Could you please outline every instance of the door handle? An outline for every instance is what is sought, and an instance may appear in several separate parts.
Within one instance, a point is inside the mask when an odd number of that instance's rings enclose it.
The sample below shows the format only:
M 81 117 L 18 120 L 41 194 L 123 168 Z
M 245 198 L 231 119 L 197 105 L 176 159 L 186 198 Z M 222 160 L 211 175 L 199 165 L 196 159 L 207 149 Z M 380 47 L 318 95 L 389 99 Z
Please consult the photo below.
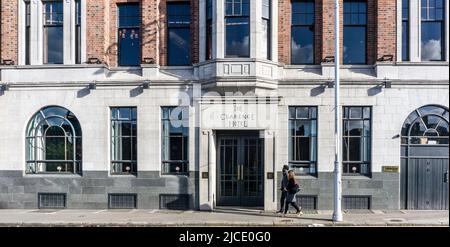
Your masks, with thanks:
M 449 173 L 447 170 L 444 174 L 444 183 L 448 183 L 449 177 Z

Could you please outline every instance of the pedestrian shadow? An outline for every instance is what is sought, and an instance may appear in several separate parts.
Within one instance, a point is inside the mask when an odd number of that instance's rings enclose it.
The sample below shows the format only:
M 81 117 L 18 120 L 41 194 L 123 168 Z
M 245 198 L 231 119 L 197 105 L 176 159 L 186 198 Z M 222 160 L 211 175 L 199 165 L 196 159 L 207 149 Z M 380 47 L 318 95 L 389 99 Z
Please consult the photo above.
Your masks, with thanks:
M 331 221 L 333 220 L 329 218 L 315 217 L 309 217 L 304 215 L 299 217 L 295 214 L 288 214 L 284 217 L 281 217 L 281 214 L 278 214 L 274 212 L 273 213 L 269 212 L 265 212 L 261 210 L 253 209 L 244 209 L 224 208 L 217 208 L 211 212 L 215 213 L 230 214 L 237 215 L 254 216 L 258 216 L 270 218 L 274 218 L 290 220 L 292 219 L 305 220 L 316 220 L 327 221 Z

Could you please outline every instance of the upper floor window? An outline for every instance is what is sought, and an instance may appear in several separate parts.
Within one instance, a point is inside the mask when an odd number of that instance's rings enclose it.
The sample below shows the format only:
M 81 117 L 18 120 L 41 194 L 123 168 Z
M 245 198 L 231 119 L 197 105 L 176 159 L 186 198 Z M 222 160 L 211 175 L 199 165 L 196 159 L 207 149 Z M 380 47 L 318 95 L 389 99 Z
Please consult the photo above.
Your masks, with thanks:
M 118 4 L 118 62 L 119 66 L 138 66 L 140 63 L 141 48 L 140 25 L 141 22 L 140 17 L 140 11 L 139 4 L 132 3 L 128 4 Z
M 410 41 L 409 32 L 409 0 L 402 0 L 402 61 L 408 61 L 409 59 L 409 39 Z
M 162 107 L 162 174 L 188 174 L 189 170 L 189 161 L 188 156 L 189 152 L 189 107 Z
M 421 0 L 421 57 L 422 61 L 440 61 L 444 60 L 444 54 L 445 46 L 444 48 L 445 23 L 444 24 L 445 16 L 445 11 L 444 0 Z
M 262 33 L 263 31 L 262 38 L 262 46 L 261 48 L 263 52 L 263 57 L 270 61 L 271 57 L 271 0 L 262 0 Z
M 81 173 L 82 147 L 82 135 L 80 123 L 73 113 L 62 107 L 53 106 L 42 109 L 34 115 L 28 124 L 26 136 L 26 160 L 27 164 L 26 173 Z
M 317 172 L 317 107 L 289 107 L 289 166 L 296 171 L 297 174 L 310 174 L 315 175 Z
M 25 65 L 30 65 L 30 44 L 31 32 L 30 34 L 31 28 L 31 10 L 30 1 L 28 0 L 24 2 L 25 4 Z
M 343 118 L 343 172 L 346 174 L 351 174 L 370 175 L 371 153 L 371 111 L 371 107 L 361 107 L 357 106 L 355 107 L 344 107 Z
M 75 0 L 75 63 L 77 64 L 81 64 L 81 35 L 82 37 L 81 30 L 81 0 Z
M 367 5 L 366 0 L 344 0 L 344 31 L 343 35 L 344 43 L 343 60 L 344 64 L 366 64 L 366 51 L 367 43 L 366 45 L 367 29 Z
M 291 64 L 314 64 L 314 33 L 315 13 L 314 9 L 315 7 L 314 0 L 294 0 L 291 5 L 292 10 L 291 37 Z
M 137 174 L 137 111 L 136 107 L 115 107 L 111 109 L 111 174 Z
M 191 59 L 190 55 L 191 49 L 191 41 L 190 27 L 191 21 L 190 10 L 190 6 L 189 2 L 168 2 L 167 5 L 168 34 L 168 66 L 174 66 L 191 65 Z
M 225 22 L 226 28 L 225 32 L 226 42 L 226 47 L 225 51 L 226 57 L 250 57 L 250 27 L 249 16 L 250 12 L 249 7 L 249 0 L 225 0 Z
M 212 0 L 207 0 L 206 3 L 206 55 L 205 59 L 208 60 L 212 59 L 212 33 L 213 27 L 212 29 L 213 15 L 213 11 Z
M 63 51 L 64 45 L 64 36 L 63 25 L 64 21 L 63 12 L 63 0 L 53 0 L 51 1 L 43 1 L 43 23 L 44 25 L 43 30 L 44 38 L 43 36 L 44 48 L 44 64 L 62 64 L 64 61 L 64 55 Z

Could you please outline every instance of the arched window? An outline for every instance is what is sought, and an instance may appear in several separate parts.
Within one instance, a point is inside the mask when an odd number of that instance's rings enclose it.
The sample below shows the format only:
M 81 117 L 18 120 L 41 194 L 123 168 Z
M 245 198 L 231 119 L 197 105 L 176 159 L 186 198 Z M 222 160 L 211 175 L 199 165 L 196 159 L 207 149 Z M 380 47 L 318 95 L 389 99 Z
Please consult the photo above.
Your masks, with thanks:
M 56 106 L 50 106 L 42 109 L 34 115 L 27 126 L 26 139 L 26 160 L 27 164 L 26 173 L 81 173 L 82 147 L 82 134 L 79 122 L 73 113 L 64 108 Z
M 449 145 L 449 111 L 439 106 L 429 105 L 418 109 L 409 115 L 402 128 L 402 144 L 405 145 Z

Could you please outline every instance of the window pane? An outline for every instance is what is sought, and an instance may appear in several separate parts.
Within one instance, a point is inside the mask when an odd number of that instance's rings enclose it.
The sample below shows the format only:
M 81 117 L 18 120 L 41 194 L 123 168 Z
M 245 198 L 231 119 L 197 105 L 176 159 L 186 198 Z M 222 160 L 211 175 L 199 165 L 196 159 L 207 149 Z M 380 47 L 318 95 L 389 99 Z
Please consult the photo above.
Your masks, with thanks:
M 137 28 L 132 29 L 130 28 L 123 28 L 119 30 L 119 66 L 136 66 L 140 64 L 140 30 Z
M 443 22 L 426 21 L 422 21 L 421 42 L 421 57 L 423 61 L 440 61 L 444 59 L 443 52 Z
M 298 27 L 292 27 L 292 32 L 291 51 L 292 55 L 291 56 L 292 64 L 313 64 L 314 60 L 314 31 L 312 26 L 300 26 Z
M 234 18 L 228 17 L 226 20 L 226 56 L 231 57 L 249 57 L 250 48 L 249 47 L 250 38 L 249 31 L 249 18 Z
M 366 26 L 344 26 L 344 64 L 362 64 L 366 63 Z
M 363 139 L 361 138 L 349 138 L 349 144 L 348 142 L 349 152 L 349 161 L 362 161 L 363 145 Z
M 307 137 L 298 137 L 296 138 L 295 139 L 296 143 L 295 144 L 296 148 L 295 152 L 296 152 L 295 160 L 300 161 L 309 161 L 310 159 L 310 139 Z
M 168 32 L 169 32 L 168 41 L 169 42 L 168 47 L 168 65 L 172 66 L 189 65 L 190 63 L 190 28 L 170 28 Z
M 119 23 L 119 27 L 139 27 L 140 25 L 140 14 L 139 5 L 137 4 L 119 4 L 118 7 Z
M 44 51 L 44 63 L 51 64 L 63 64 L 63 26 L 45 26 L 44 29 L 44 46 L 45 44 Z

